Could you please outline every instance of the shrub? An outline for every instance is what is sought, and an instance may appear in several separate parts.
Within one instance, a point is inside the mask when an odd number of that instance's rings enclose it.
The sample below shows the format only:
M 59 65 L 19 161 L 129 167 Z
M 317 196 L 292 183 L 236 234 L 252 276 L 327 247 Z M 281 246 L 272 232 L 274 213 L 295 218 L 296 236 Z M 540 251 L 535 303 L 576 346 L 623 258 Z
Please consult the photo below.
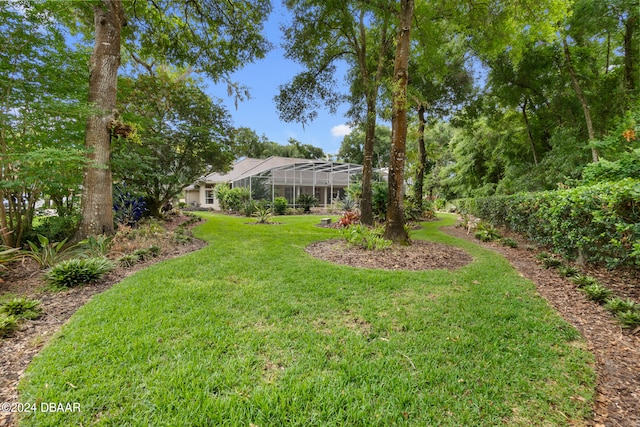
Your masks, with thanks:
M 79 221 L 79 216 L 73 215 L 71 216 L 54 216 L 40 217 L 37 225 L 35 225 L 25 240 L 36 240 L 38 234 L 44 236 L 51 241 L 60 241 L 71 238 L 75 231 Z
M 67 288 L 77 286 L 94 282 L 99 279 L 105 274 L 113 268 L 113 264 L 105 258 L 76 258 L 64 261 L 54 266 L 51 270 L 46 273 L 46 278 L 49 283 L 54 286 Z
M 609 311 L 615 314 L 628 311 L 635 311 L 640 310 L 640 304 L 637 303 L 629 298 L 625 300 L 615 297 L 606 300 L 605 308 Z
M 0 313 L 1 313 L 7 316 L 12 316 L 18 319 L 24 319 L 31 320 L 36 319 L 41 316 L 42 310 L 40 307 L 40 301 L 30 299 L 23 297 L 18 297 L 4 302 L 0 306 Z
M 288 202 L 286 198 L 282 197 L 276 197 L 273 202 L 273 212 L 278 215 L 285 215 L 288 206 Z
M 517 248 L 518 246 L 518 242 L 511 238 L 505 237 L 501 239 L 500 240 L 501 244 L 505 245 L 503 246 L 508 246 L 513 248 Z
M 496 240 L 501 238 L 500 234 L 495 227 L 491 224 L 484 221 L 482 221 L 477 224 L 476 231 L 474 237 L 484 242 L 488 242 Z
M 562 277 L 573 277 L 577 275 L 578 273 L 578 269 L 572 266 L 562 265 L 558 268 L 558 271 Z
M 598 285 L 600 284 L 598 280 L 590 276 L 584 275 L 580 275 L 580 274 L 575 276 L 570 280 L 579 287 L 584 287 L 592 285 Z
M 586 261 L 613 267 L 620 265 L 640 266 L 640 180 L 630 178 L 616 182 L 609 182 L 563 190 L 534 193 L 520 193 L 515 195 L 459 200 L 458 205 L 461 210 L 524 234 L 538 244 L 553 246 L 554 251 L 570 259 L 581 257 Z
M 348 227 L 342 230 L 341 232 L 347 242 L 352 245 L 369 250 L 382 250 L 391 246 L 392 242 L 382 237 L 384 230 L 381 228 L 373 229 L 361 224 L 357 224 Z
M 372 182 L 372 205 L 373 213 L 374 217 L 381 221 L 386 220 L 386 214 L 388 202 L 388 183 L 384 182 Z
M 78 246 L 80 250 L 82 250 L 84 255 L 88 257 L 97 257 L 106 256 L 110 250 L 113 245 L 114 236 L 100 235 L 98 236 L 91 236 L 79 242 Z
M 603 302 L 607 299 L 611 297 L 613 291 L 598 283 L 594 283 L 596 284 L 591 284 L 583 287 L 582 290 L 587 296 L 590 299 L 596 302 Z
M 130 254 L 127 254 L 120 257 L 116 260 L 117 265 L 121 267 L 127 268 L 131 267 L 137 263 L 141 260 L 140 256 L 134 253 Z
M 253 200 L 248 200 L 243 203 L 240 211 L 244 216 L 248 217 L 252 217 L 254 213 L 258 207 L 255 201 Z
M 351 211 L 355 209 L 357 205 L 357 202 L 349 196 L 346 196 L 345 198 L 339 201 L 339 206 L 341 210 L 346 211 Z
M 270 208 L 264 207 L 258 207 L 256 211 L 253 215 L 257 219 L 257 223 L 266 224 L 272 216 L 272 212 Z
M 51 267 L 61 261 L 70 257 L 75 246 L 63 247 L 66 243 L 66 239 L 60 242 L 50 242 L 48 238 L 42 235 L 38 235 L 38 244 L 31 241 L 27 241 L 29 249 L 25 251 L 25 255 L 35 260 L 41 268 L 46 268 Z
M 317 206 L 318 204 L 318 200 L 315 196 L 306 194 L 301 194 L 296 200 L 296 204 L 300 206 L 303 210 L 304 214 L 310 212 L 311 207 Z
M 618 313 L 617 318 L 621 323 L 623 327 L 628 328 L 634 328 L 640 326 L 640 310 L 630 310 L 628 311 Z
M 151 245 L 148 249 L 148 253 L 152 256 L 150 257 L 157 257 L 159 256 L 161 252 L 161 248 L 159 246 L 155 245 Z
M 132 227 L 135 227 L 137 224 L 148 212 L 143 196 L 137 195 L 129 191 L 125 185 L 116 185 L 114 188 L 113 199 L 114 221 L 120 224 Z
M 5 337 L 10 335 L 18 328 L 18 323 L 17 319 L 13 316 L 0 313 L 0 337 Z
M 348 227 L 352 225 L 358 224 L 360 220 L 360 215 L 358 212 L 352 211 L 345 211 L 341 217 L 336 223 L 338 227 Z
M 554 257 L 548 257 L 543 260 L 543 265 L 545 269 L 553 268 L 557 268 L 561 266 L 562 266 L 562 260 L 559 259 Z
M 239 212 L 245 203 L 250 200 L 251 196 L 249 188 L 243 187 L 239 187 L 231 188 L 225 184 L 216 185 L 216 198 L 219 199 L 221 210 Z

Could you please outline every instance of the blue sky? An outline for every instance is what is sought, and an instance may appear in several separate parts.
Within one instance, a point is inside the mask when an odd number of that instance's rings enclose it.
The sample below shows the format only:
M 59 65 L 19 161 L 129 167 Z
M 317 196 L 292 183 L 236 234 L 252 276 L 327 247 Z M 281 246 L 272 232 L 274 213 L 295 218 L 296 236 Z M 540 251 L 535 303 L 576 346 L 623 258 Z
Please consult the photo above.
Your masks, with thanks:
M 251 99 L 240 102 L 236 108 L 234 99 L 228 96 L 226 85 L 209 85 L 208 93 L 212 96 L 222 99 L 233 118 L 233 126 L 238 127 L 247 127 L 253 129 L 259 136 L 264 134 L 269 140 L 285 145 L 291 136 L 303 143 L 322 148 L 327 154 L 334 154 L 338 151 L 344 135 L 348 130 L 344 114 L 348 108 L 346 104 L 341 106 L 336 114 L 330 114 L 326 108 L 318 111 L 318 117 L 311 123 L 304 126 L 297 123 L 288 123 L 280 121 L 273 98 L 278 94 L 278 87 L 290 81 L 302 68 L 296 63 L 284 58 L 284 50 L 280 47 L 281 37 L 280 24 L 291 18 L 279 2 L 275 2 L 274 9 L 265 25 L 264 34 L 273 45 L 273 50 L 263 59 L 247 65 L 232 75 L 233 80 L 249 88 Z M 336 76 L 339 82 L 343 82 L 343 76 Z

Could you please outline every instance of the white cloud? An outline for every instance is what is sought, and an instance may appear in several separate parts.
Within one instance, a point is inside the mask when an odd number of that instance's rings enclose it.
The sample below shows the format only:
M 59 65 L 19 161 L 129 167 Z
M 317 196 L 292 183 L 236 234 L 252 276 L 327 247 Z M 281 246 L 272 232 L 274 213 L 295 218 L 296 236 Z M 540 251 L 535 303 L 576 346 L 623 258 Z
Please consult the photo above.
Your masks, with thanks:
M 334 126 L 331 130 L 331 134 L 335 137 L 343 137 L 350 134 L 352 130 L 348 125 L 344 124 L 339 124 L 341 125 Z

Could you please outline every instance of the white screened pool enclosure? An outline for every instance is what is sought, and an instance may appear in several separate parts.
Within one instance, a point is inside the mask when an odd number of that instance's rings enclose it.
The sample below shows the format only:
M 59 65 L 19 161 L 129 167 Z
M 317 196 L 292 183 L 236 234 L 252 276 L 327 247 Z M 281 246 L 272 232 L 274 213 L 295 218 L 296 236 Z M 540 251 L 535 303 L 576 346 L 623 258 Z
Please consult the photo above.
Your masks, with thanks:
M 327 207 L 337 200 L 344 198 L 346 188 L 353 182 L 355 176 L 362 174 L 362 166 L 357 164 L 320 160 L 278 157 L 273 156 L 266 159 L 245 158 L 235 163 L 231 171 L 225 174 L 213 173 L 202 177 L 195 183 L 185 188 L 185 201 L 189 206 L 216 209 L 221 209 L 215 195 L 215 185 L 228 184 L 233 188 L 238 187 L 245 187 L 249 189 L 254 200 L 265 200 L 273 202 L 276 197 L 285 197 L 291 206 L 295 206 L 296 199 L 301 195 L 312 195 L 316 197 L 320 206 Z

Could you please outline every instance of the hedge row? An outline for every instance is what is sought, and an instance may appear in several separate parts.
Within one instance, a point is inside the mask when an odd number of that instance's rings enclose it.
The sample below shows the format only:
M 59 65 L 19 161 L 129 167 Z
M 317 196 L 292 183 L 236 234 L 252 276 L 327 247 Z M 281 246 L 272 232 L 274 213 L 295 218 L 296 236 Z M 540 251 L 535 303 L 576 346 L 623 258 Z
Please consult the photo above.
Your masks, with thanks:
M 549 245 L 557 252 L 570 259 L 581 258 L 586 261 L 609 266 L 631 265 L 640 266 L 640 180 L 631 178 L 625 180 L 563 190 L 459 200 L 455 203 L 461 213 L 469 213 L 498 225 L 503 225 L 515 231 L 522 233 L 532 240 L 544 245 Z

